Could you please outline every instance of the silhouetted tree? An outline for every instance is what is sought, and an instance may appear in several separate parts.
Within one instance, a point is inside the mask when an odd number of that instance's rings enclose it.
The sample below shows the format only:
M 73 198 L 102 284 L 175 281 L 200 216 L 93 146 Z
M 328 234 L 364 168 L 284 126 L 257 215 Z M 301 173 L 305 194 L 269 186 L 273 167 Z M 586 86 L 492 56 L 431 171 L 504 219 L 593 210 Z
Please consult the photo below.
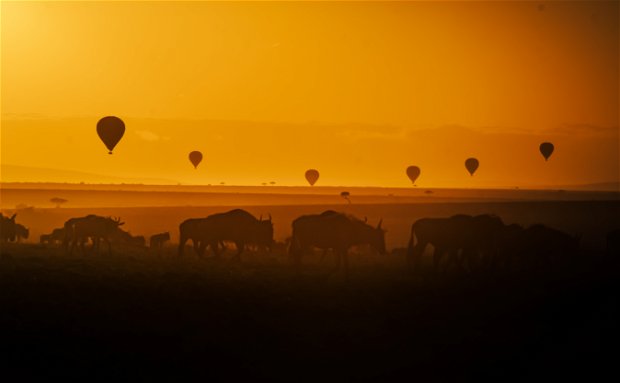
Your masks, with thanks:
M 52 199 L 51 197 L 50 202 L 55 203 L 57 208 L 60 208 L 61 205 L 69 201 L 67 200 L 62 198 L 56 197 L 53 198 Z

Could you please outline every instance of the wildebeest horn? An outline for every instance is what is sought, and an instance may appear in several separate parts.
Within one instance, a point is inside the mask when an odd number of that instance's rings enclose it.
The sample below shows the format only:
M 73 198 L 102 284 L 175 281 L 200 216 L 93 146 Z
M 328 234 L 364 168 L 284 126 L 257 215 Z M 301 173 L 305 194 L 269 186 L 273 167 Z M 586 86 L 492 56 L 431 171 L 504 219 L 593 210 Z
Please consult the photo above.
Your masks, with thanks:
M 272 221 L 272 217 L 270 213 L 269 216 L 269 220 L 267 221 L 271 222 Z
M 9 219 L 14 221 L 17 214 L 18 213 L 15 213 L 10 217 L 11 218 Z
M 381 229 L 382 224 L 382 220 L 381 218 L 377 226 L 377 229 Z
M 262 221 L 262 213 L 259 218 L 259 221 Z

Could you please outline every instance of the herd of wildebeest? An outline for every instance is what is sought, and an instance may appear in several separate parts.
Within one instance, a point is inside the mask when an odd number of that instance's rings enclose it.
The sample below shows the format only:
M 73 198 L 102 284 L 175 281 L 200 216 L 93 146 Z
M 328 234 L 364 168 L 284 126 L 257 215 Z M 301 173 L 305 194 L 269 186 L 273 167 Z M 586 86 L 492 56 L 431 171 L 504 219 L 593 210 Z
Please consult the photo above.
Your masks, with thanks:
M 499 216 L 485 214 L 475 216 L 460 214 L 445 218 L 422 218 L 412 224 L 406 256 L 408 266 L 415 270 L 421 257 L 431 244 L 434 271 L 445 271 L 451 268 L 466 271 L 478 269 L 500 269 L 547 268 L 578 257 L 580 253 L 579 237 L 539 224 L 526 227 L 516 224 L 505 224 Z M 351 215 L 330 210 L 317 214 L 300 216 L 292 222 L 292 235 L 283 243 L 275 242 L 271 216 L 267 219 L 257 218 L 243 209 L 235 209 L 227 212 L 214 214 L 203 218 L 189 218 L 179 225 L 178 255 L 183 256 L 187 241 L 191 240 L 196 254 L 203 257 L 209 248 L 217 258 L 225 248 L 227 243 L 234 243 L 237 250 L 235 257 L 239 260 L 244 250 L 256 251 L 261 250 L 271 252 L 274 246 L 285 248 L 293 265 L 300 267 L 303 255 L 322 249 L 324 255 L 330 250 L 335 255 L 338 269 L 344 265 L 344 271 L 348 272 L 348 253 L 353 248 L 365 248 L 372 253 L 387 254 L 384 231 L 381 220 L 376 227 Z M 106 243 L 109 254 L 114 246 L 133 246 L 146 249 L 146 239 L 142 236 L 134 236 L 120 227 L 125 223 L 118 218 L 89 215 L 67 220 L 64 226 L 40 237 L 40 244 L 62 247 L 69 254 L 79 251 L 83 254 L 90 252 L 98 253 L 102 242 Z M 10 217 L 2 215 L 1 242 L 19 242 L 21 238 L 28 238 L 29 232 L 27 228 L 16 222 L 16 214 Z M 620 254 L 620 228 L 607 233 L 606 254 Z M 150 237 L 148 248 L 160 252 L 165 243 L 170 240 L 170 233 L 164 232 Z M 393 253 L 406 251 L 402 249 L 394 249 Z

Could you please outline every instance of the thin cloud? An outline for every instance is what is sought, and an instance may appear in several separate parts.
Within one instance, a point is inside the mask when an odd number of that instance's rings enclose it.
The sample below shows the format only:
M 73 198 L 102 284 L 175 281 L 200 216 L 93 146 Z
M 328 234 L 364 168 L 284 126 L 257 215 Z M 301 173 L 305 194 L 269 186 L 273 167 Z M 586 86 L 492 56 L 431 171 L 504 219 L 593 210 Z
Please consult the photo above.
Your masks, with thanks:
M 163 138 L 151 131 L 145 130 L 139 130 L 135 132 L 142 140 L 143 140 L 152 142 L 161 140 Z
M 553 132 L 565 134 L 584 134 L 595 135 L 616 136 L 620 133 L 620 128 L 617 126 L 605 126 L 590 124 L 581 123 L 579 124 L 563 124 L 554 129 Z

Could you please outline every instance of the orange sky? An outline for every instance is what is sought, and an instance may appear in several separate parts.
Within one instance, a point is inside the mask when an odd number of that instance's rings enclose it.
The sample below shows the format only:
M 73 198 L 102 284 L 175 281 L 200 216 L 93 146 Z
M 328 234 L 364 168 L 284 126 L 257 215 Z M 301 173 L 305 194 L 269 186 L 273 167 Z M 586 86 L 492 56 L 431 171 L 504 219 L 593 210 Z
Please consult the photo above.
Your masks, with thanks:
M 5 167 L 11 165 L 69 170 L 130 178 L 156 178 L 188 183 L 258 184 L 274 180 L 279 184 L 304 184 L 303 172 L 312 166 L 322 172 L 318 184 L 404 186 L 410 184 L 404 173 L 408 164 L 422 167 L 419 186 L 468 187 L 554 185 L 615 181 L 619 180 L 619 2 L 546 2 L 543 10 L 534 2 L 356 3 L 177 3 L 171 2 L 15 3 L 3 1 L 1 7 L 1 159 L 5 181 L 15 180 Z M 110 157 L 94 131 L 98 118 L 108 115 L 120 116 L 128 128 L 114 155 Z M 538 153 L 538 143 L 548 140 L 555 142 L 556 151 L 547 164 Z M 464 171 L 463 161 L 469 156 L 479 157 L 482 166 L 473 178 Z M 206 158 L 196 172 L 188 162 L 187 152 L 200 149 Z M 47 181 L 50 174 L 42 171 L 29 181 Z

